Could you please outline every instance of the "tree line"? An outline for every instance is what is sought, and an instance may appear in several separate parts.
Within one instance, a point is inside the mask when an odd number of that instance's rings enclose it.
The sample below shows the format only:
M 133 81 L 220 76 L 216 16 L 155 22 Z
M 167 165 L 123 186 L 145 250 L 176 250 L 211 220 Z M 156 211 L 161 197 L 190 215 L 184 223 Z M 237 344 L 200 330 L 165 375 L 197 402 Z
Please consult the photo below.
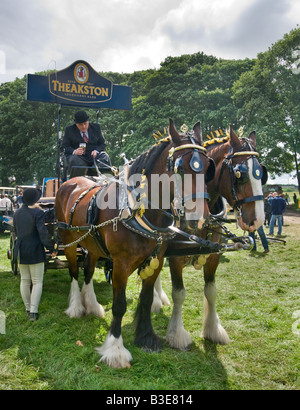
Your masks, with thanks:
M 120 154 L 124 152 L 128 158 L 134 158 L 155 143 L 153 134 L 167 126 L 169 117 L 173 118 L 178 129 L 183 124 L 187 124 L 190 129 L 200 119 L 204 138 L 220 128 L 224 130 L 231 124 L 236 131 L 242 126 L 246 137 L 251 130 L 256 130 L 259 151 L 263 162 L 271 173 L 281 174 L 295 171 L 300 186 L 299 156 L 300 152 L 300 28 L 297 27 L 254 59 L 232 60 L 219 59 L 213 56 L 206 55 L 202 52 L 178 57 L 167 57 L 158 68 L 139 71 L 130 74 L 107 72 L 100 73 L 116 84 L 132 86 L 132 111 L 117 111 L 104 109 L 99 112 L 99 122 L 107 142 L 107 150 L 115 166 L 121 165 Z M 44 177 L 56 176 L 58 105 L 26 101 L 26 77 L 0 85 L 0 179 L 2 185 L 23 184 L 35 182 L 41 183 Z M 61 132 L 68 125 L 72 124 L 75 108 L 63 107 L 61 113 Z M 92 122 L 96 119 L 96 110 L 88 110 Z M 49 71 L 37 74 L 48 75 Z

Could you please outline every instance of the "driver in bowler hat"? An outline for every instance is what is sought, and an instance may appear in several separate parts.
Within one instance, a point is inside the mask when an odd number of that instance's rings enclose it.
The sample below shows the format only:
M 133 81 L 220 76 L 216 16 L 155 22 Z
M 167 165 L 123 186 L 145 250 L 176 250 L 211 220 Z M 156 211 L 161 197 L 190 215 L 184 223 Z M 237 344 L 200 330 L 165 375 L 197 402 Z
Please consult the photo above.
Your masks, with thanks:
M 72 166 L 90 166 L 94 165 L 94 159 L 96 160 L 99 167 L 111 166 L 110 158 L 106 152 L 106 144 L 99 124 L 90 123 L 88 114 L 84 111 L 79 111 L 75 113 L 73 125 L 66 127 L 62 143 L 62 147 L 66 157 L 68 165 L 68 172 L 71 173 Z M 79 145 L 85 143 L 86 145 L 85 149 Z M 76 171 L 74 169 L 73 175 L 76 176 Z M 77 174 L 80 175 L 80 170 Z

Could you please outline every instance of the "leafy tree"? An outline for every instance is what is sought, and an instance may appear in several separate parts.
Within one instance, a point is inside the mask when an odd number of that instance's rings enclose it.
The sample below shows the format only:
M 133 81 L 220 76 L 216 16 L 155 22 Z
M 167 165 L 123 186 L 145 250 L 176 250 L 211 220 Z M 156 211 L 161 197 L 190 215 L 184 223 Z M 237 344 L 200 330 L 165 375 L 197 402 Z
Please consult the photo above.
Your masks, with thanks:
M 31 183 L 35 179 L 40 182 L 44 175 L 54 175 L 56 142 L 55 138 L 54 117 L 55 106 L 27 102 L 25 99 L 26 89 L 26 78 L 22 79 L 18 79 L 11 83 L 5 83 L 0 86 L 0 144 L 1 148 L 0 153 L 1 157 L 0 176 L 3 184 L 7 184 L 12 177 L 20 184 Z
M 121 164 L 120 154 L 124 152 L 128 158 L 135 157 L 154 143 L 153 133 L 168 125 L 169 117 L 173 118 L 178 129 L 184 122 L 191 128 L 196 121 L 201 121 L 204 136 L 219 128 L 227 128 L 230 123 L 237 129 L 241 124 L 250 130 L 256 129 L 258 134 L 258 147 L 264 157 L 269 170 L 276 173 L 289 172 L 298 167 L 299 144 L 299 79 L 298 68 L 295 62 L 295 51 L 299 46 L 299 29 L 296 29 L 270 48 L 268 52 L 258 55 L 257 59 L 233 60 L 225 60 L 199 53 L 177 57 L 167 57 L 158 68 L 123 74 L 110 72 L 101 74 L 115 83 L 132 87 L 132 112 L 102 109 L 97 115 L 107 143 L 107 149 L 113 164 L 117 166 Z M 18 184 L 32 183 L 34 179 L 41 183 L 44 176 L 56 176 L 58 105 L 26 101 L 26 77 L 0 85 L 0 180 L 3 185 L 8 184 L 13 177 Z M 61 112 L 61 132 L 68 125 L 72 124 L 76 108 L 63 106 Z M 96 121 L 96 110 L 88 109 L 91 121 Z M 39 74 L 48 75 L 47 71 Z
M 242 74 L 233 86 L 234 100 L 238 108 L 238 123 L 249 129 L 257 129 L 259 134 L 258 145 L 263 154 L 269 171 L 279 174 L 296 170 L 300 190 L 299 158 L 300 150 L 300 94 L 299 85 L 300 74 L 295 57 L 300 53 L 300 27 L 293 30 L 270 48 L 267 52 L 259 54 L 253 69 Z

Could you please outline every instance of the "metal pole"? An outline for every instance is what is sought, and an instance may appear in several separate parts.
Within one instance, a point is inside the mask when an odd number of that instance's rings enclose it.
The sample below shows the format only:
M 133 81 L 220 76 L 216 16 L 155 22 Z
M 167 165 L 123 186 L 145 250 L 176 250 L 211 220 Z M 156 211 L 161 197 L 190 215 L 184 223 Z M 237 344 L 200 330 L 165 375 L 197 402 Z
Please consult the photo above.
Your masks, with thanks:
M 58 113 L 58 117 L 57 132 L 57 171 L 58 185 L 58 189 L 60 186 L 61 173 L 60 154 L 61 144 L 60 135 L 61 115 L 62 104 L 59 105 Z

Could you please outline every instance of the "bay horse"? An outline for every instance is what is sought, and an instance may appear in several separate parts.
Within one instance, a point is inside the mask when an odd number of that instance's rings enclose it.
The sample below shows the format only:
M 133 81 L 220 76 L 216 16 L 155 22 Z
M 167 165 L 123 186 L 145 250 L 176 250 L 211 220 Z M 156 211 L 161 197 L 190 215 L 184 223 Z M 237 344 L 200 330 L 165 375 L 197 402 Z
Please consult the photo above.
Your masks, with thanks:
M 264 222 L 264 207 L 262 187 L 267 181 L 267 169 L 257 161 L 258 154 L 255 150 L 256 146 L 256 135 L 254 131 L 246 138 L 240 140 L 230 126 L 230 139 L 216 139 L 204 144 L 208 151 L 208 155 L 215 161 L 216 167 L 215 177 L 208 183 L 207 188 L 211 199 L 209 205 L 211 214 L 215 215 L 220 212 L 220 203 L 221 195 L 225 198 L 234 210 L 239 226 L 244 230 L 251 232 L 258 229 Z M 228 334 L 221 324 L 216 309 L 216 295 L 215 274 L 220 261 L 221 253 L 202 255 L 198 264 L 198 269 L 203 267 L 205 284 L 204 289 L 204 307 L 203 330 L 202 334 L 205 339 L 217 344 L 227 344 L 229 340 Z M 170 346 L 182 350 L 187 350 L 192 342 L 190 335 L 184 328 L 182 317 L 182 308 L 185 297 L 185 288 L 183 282 L 183 268 L 192 257 L 169 257 L 169 263 L 172 281 L 172 297 L 174 305 L 171 319 L 168 327 L 166 339 Z M 222 238 L 221 229 L 206 223 L 202 229 L 196 232 L 197 236 L 205 238 L 210 234 L 211 240 L 220 243 Z M 184 245 L 177 245 L 171 241 L 168 247 L 177 250 L 183 249 Z M 162 304 L 160 300 L 156 300 L 151 310 L 158 311 Z M 160 282 L 156 282 L 158 294 L 163 293 Z M 201 130 L 198 130 L 198 143 L 202 144 Z
M 93 198 L 103 191 L 101 187 L 85 177 L 75 177 L 62 184 L 57 193 L 55 204 L 59 237 L 65 248 L 65 254 L 68 260 L 71 279 L 70 301 L 66 314 L 72 317 L 79 317 L 85 314 L 95 314 L 103 318 L 105 309 L 98 304 L 94 291 L 92 278 L 98 258 L 110 258 L 113 263 L 112 279 L 113 295 L 112 313 L 113 318 L 109 332 L 103 345 L 97 350 L 101 356 L 100 360 L 114 368 L 128 368 L 132 359 L 131 353 L 124 347 L 121 332 L 121 323 L 126 310 L 126 289 L 128 277 L 154 255 L 158 262 L 151 274 L 143 280 L 138 308 L 135 343 L 148 350 L 159 350 L 161 342 L 154 332 L 151 323 L 151 310 L 154 284 L 163 262 L 163 257 L 167 244 L 163 237 L 169 238 L 170 215 L 155 209 L 144 210 L 152 229 L 158 231 L 158 236 L 141 235 L 136 225 L 129 227 L 130 221 L 136 222 L 133 217 L 123 221 L 121 214 L 122 210 L 117 205 L 102 209 L 97 213 L 91 228 L 85 233 L 88 209 Z M 205 155 L 207 150 L 177 132 L 174 122 L 170 119 L 168 138 L 159 142 L 137 158 L 129 168 L 129 177 L 139 173 L 143 181 L 148 178 L 148 197 L 151 202 L 150 186 L 153 175 L 174 174 L 174 170 L 166 170 L 168 162 L 179 162 L 192 179 L 191 191 L 186 192 L 182 186 L 182 198 L 186 196 L 200 199 L 204 202 L 202 214 L 196 224 L 199 230 L 209 214 L 205 184 L 202 192 L 197 192 L 196 178 L 199 174 L 203 176 L 211 175 L 206 182 L 214 176 L 215 163 Z M 78 283 L 78 268 L 76 251 L 78 242 L 87 252 L 84 268 L 84 282 L 81 293 Z M 117 178 L 105 188 L 105 196 L 118 192 L 119 182 Z M 172 204 L 175 193 L 174 183 L 170 189 L 170 200 Z M 194 156 L 197 160 L 196 169 L 191 163 Z

